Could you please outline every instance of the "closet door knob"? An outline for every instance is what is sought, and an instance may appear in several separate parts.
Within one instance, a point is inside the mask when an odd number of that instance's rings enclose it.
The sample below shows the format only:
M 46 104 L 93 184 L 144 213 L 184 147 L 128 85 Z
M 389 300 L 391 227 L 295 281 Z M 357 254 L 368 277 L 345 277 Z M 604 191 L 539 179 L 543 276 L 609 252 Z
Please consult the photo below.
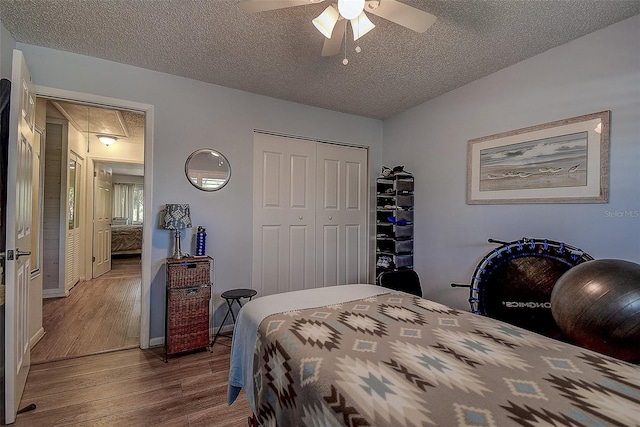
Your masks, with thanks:
M 332 220 L 332 216 L 329 216 L 328 219 L 331 220 Z
M 300 221 L 301 220 L 303 219 L 303 216 L 300 216 L 298 217 Z

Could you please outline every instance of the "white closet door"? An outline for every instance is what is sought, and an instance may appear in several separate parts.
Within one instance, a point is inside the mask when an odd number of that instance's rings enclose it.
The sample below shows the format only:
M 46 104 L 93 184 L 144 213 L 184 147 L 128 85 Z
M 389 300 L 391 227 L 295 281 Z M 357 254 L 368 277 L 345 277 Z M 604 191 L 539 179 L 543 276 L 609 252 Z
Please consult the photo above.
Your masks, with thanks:
M 308 141 L 258 134 L 254 134 L 254 159 L 253 244 L 252 287 L 257 290 L 259 296 L 315 287 L 315 230 L 316 144 Z
M 352 283 L 367 283 L 368 275 L 368 247 L 367 230 L 368 194 L 367 153 L 365 149 L 327 144 L 317 144 L 316 235 L 317 280 L 316 287 L 322 287 Z

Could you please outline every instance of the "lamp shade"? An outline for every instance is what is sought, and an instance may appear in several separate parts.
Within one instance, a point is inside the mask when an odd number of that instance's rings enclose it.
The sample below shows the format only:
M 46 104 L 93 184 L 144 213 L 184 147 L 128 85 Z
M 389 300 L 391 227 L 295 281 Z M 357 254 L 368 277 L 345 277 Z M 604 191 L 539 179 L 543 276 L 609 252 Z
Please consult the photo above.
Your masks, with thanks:
M 188 228 L 192 227 L 189 204 L 167 204 L 166 207 L 163 226 L 164 229 L 177 230 Z
M 311 21 L 314 25 L 325 37 L 330 39 L 334 28 L 339 18 L 339 13 L 334 7 L 330 5 L 317 17 Z
M 354 41 L 358 40 L 361 37 L 366 34 L 370 31 L 375 28 L 375 25 L 370 21 L 364 11 L 359 16 L 355 18 L 350 20 L 352 26 L 353 32 Z

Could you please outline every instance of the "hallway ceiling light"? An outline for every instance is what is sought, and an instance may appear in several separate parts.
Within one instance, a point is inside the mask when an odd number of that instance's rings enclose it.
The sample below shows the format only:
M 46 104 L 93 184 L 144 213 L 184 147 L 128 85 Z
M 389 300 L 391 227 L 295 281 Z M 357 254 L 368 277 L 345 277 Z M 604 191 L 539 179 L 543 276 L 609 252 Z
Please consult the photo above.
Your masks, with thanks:
M 106 135 L 98 135 L 98 140 L 107 146 L 109 146 L 116 142 L 118 138 L 114 136 Z

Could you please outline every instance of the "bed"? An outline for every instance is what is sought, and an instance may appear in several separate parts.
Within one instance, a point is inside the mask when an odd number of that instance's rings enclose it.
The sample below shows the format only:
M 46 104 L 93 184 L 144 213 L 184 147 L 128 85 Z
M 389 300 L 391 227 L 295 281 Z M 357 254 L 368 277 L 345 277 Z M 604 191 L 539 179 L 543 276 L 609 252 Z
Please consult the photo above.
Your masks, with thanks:
M 603 426 L 609 425 L 640 426 L 640 367 L 539 335 L 490 318 L 465 312 L 408 294 L 370 285 L 345 285 L 262 297 L 247 303 L 239 313 L 233 336 L 228 395 L 230 405 L 243 387 L 259 424 L 287 426 L 408 426 L 445 425 L 474 426 L 512 425 Z
M 111 255 L 140 254 L 142 247 L 142 225 L 111 225 Z

